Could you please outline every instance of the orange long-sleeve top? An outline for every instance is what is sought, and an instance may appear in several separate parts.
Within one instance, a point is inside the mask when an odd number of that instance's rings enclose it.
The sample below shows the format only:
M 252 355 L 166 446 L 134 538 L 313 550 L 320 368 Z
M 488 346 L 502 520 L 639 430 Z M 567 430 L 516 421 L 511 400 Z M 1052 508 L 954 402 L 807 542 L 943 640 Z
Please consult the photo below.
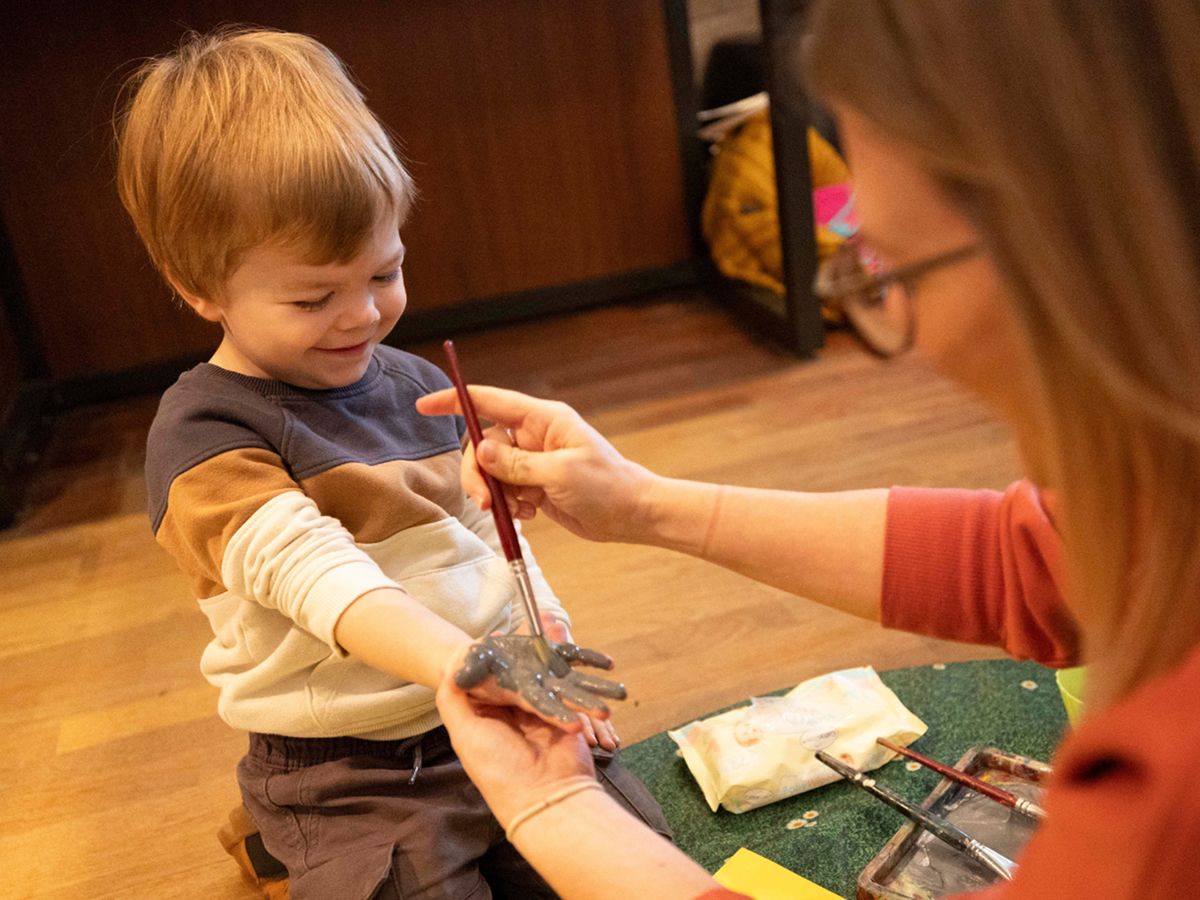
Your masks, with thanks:
M 1195 760 L 1200 749 L 1200 651 L 1198 647 L 1179 667 L 1148 682 L 1108 708 L 1094 712 L 1065 738 L 1052 760 L 1054 770 L 1044 801 L 1048 817 L 1020 856 L 1015 880 L 969 896 L 974 900 L 1061 900 L 1074 897 L 1113 900 L 1153 900 L 1191 896 L 1195 856 L 1200 850 L 1200 790 L 1196 790 Z M 944 638 L 999 645 L 1012 655 L 1059 668 L 1078 663 L 1079 631 L 1063 600 L 1062 545 L 1038 488 L 1023 480 L 1000 492 L 896 488 L 889 494 L 880 620 L 886 626 Z M 703 900 L 742 896 L 720 889 L 705 894 Z

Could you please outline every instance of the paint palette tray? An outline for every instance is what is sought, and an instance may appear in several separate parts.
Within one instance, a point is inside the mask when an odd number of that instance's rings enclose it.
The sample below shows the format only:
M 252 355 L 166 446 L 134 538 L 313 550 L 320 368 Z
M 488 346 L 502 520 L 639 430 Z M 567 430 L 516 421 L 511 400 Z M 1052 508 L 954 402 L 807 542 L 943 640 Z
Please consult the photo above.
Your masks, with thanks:
M 857 882 L 857 900 L 927 900 L 986 887 L 997 878 L 990 870 L 942 842 L 914 823 L 905 824 L 887 843 L 862 872 Z M 1033 819 L 944 778 L 920 805 L 946 818 L 977 839 L 1011 859 L 1016 857 L 1038 825 Z M 955 768 L 1039 804 L 1043 793 L 1043 783 L 1051 769 L 1042 762 L 990 747 L 968 749 Z

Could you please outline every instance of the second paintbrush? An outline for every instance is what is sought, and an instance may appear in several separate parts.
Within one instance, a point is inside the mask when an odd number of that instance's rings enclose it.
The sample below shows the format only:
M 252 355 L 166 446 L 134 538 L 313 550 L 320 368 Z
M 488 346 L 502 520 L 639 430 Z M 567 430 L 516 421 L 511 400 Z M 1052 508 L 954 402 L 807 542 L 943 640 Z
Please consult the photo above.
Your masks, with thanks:
M 858 770 L 823 751 L 818 750 L 815 755 L 818 760 L 835 771 L 850 783 L 871 794 L 925 829 L 937 838 L 972 858 L 1004 880 L 1012 880 L 1016 867 L 1014 862 L 966 833 L 944 817 L 917 806 Z
M 940 774 L 948 779 L 961 784 L 982 795 L 1011 808 L 1022 814 L 1038 821 L 1045 820 L 1045 810 L 1035 803 L 996 786 L 987 783 L 971 775 L 881 737 L 877 739 L 877 743 L 894 752 L 910 759 Z

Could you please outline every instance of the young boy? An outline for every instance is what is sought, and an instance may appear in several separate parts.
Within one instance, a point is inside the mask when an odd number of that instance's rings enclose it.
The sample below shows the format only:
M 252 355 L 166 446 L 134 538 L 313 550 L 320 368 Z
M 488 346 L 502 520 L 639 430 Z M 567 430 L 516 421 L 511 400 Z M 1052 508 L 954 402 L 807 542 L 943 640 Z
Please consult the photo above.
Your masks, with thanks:
M 306 36 L 261 30 L 227 30 L 187 39 L 176 52 L 144 65 L 120 127 L 119 190 L 154 263 L 189 307 L 224 332 L 211 360 L 188 371 L 164 395 L 148 440 L 147 472 L 153 533 L 190 577 L 215 636 L 202 655 L 201 670 L 220 690 L 219 713 L 226 722 L 251 734 L 237 773 L 245 806 L 262 839 L 236 849 L 242 864 L 262 876 L 274 858 L 286 866 L 291 898 L 443 897 L 554 896 L 509 844 L 458 764 L 437 716 L 432 689 L 459 668 L 477 639 L 522 625 L 523 615 L 491 520 L 463 495 L 459 481 L 461 423 L 417 415 L 414 399 L 449 383 L 437 367 L 380 343 L 405 309 L 401 226 L 414 190 L 388 139 L 333 53 Z M 612 763 L 601 767 L 602 781 L 663 831 L 667 828 L 648 791 Z M 529 565 L 537 596 L 564 635 L 567 617 L 536 567 Z M 612 751 L 616 735 L 601 713 L 584 725 L 593 743 Z M 523 702 L 491 682 L 481 691 L 507 702 Z

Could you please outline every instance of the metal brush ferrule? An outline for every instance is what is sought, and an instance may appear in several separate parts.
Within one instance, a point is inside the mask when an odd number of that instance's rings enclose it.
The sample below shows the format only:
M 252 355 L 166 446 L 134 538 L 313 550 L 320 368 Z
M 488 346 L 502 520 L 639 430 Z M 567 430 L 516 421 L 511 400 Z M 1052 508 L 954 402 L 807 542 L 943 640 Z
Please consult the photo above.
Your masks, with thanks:
M 531 634 L 540 638 L 544 638 L 544 631 L 527 568 L 523 559 L 509 560 L 509 566 L 515 578 L 517 589 L 522 601 Z
M 969 854 L 999 876 L 1004 880 L 1009 881 L 1013 880 L 1017 865 L 1011 860 L 987 846 L 972 838 L 969 842 Z
M 1045 810 L 1037 804 L 1029 800 L 1022 798 L 1017 798 L 1014 807 L 1016 811 L 1030 818 L 1040 822 L 1044 820 L 1046 816 Z

